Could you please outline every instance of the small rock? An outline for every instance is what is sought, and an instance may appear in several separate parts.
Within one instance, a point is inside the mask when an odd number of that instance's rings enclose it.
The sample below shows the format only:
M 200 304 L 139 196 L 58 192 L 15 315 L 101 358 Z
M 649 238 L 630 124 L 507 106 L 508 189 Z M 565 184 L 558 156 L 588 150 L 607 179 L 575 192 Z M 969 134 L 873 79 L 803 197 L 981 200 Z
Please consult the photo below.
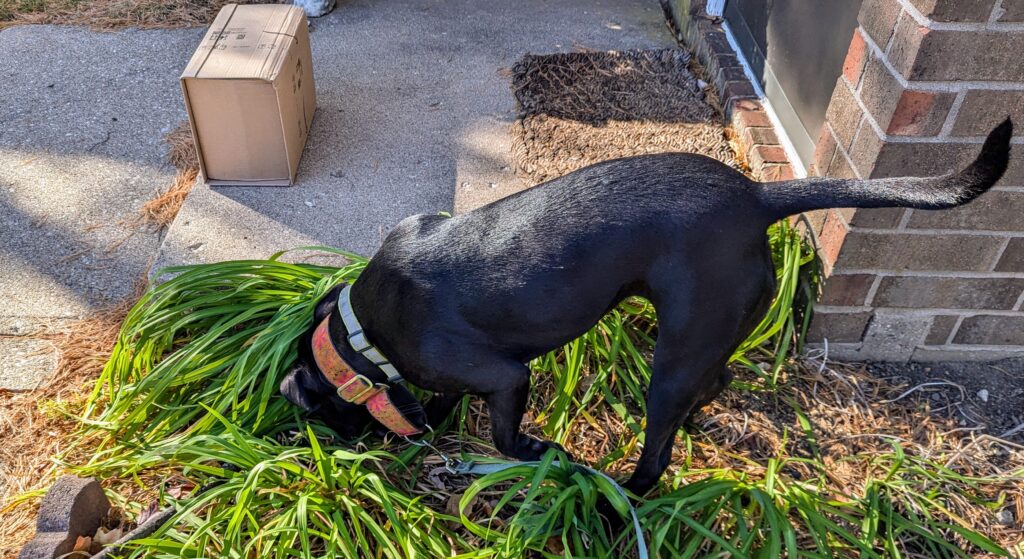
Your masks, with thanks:
M 470 183 L 468 182 L 462 182 L 461 186 L 464 188 L 468 188 L 470 187 Z
M 996 519 L 997 523 L 1003 526 L 1010 527 L 1014 526 L 1014 516 L 1012 512 L 1008 507 L 999 511 L 996 515 Z
M 315 206 L 314 202 L 310 201 L 311 200 L 307 200 L 304 202 L 306 206 L 312 208 Z
M 978 399 L 979 398 L 983 402 L 987 403 L 989 399 L 989 391 L 986 389 L 982 389 L 977 392 Z
M 941 399 L 941 395 L 938 393 L 933 393 L 931 397 L 932 400 L 935 401 L 940 401 Z
M 492 188 L 492 189 L 497 187 L 497 184 L 493 182 L 491 182 L 490 184 L 489 182 L 489 187 Z
M 699 79 L 697 81 L 698 88 L 702 90 L 708 86 L 708 83 L 703 80 Z

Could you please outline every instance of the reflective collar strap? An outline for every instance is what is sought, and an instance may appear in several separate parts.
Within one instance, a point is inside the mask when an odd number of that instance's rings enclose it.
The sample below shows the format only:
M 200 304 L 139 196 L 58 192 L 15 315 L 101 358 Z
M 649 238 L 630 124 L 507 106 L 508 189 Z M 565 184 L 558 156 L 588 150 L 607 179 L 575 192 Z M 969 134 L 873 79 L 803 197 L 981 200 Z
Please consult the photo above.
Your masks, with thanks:
M 336 387 L 338 396 L 347 402 L 365 406 L 372 416 L 391 431 L 401 436 L 410 436 L 422 433 L 423 429 L 407 418 L 392 400 L 389 393 L 390 385 L 381 383 L 375 384 L 366 377 L 356 372 L 344 359 L 337 350 L 331 339 L 329 325 L 332 316 L 326 316 L 314 331 L 311 344 L 314 361 L 330 383 Z M 401 386 L 395 390 L 405 390 Z
M 404 380 L 398 371 L 376 347 L 371 344 L 365 335 L 361 324 L 355 314 L 350 299 L 351 283 L 343 289 L 338 299 L 338 307 L 347 331 L 349 344 L 357 352 L 361 354 L 374 364 L 387 375 L 388 382 L 397 383 Z

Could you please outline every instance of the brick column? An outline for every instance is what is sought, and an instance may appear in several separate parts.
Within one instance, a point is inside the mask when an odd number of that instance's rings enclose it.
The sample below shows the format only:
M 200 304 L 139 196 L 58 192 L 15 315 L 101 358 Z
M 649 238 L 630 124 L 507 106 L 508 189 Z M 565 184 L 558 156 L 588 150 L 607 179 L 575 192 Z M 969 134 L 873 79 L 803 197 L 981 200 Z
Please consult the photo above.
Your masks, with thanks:
M 871 178 L 945 173 L 969 162 L 977 153 L 986 133 L 1008 115 L 1013 115 L 1017 129 L 1010 171 L 995 189 L 968 206 L 941 212 L 902 209 L 844 210 L 821 212 L 810 216 L 829 276 L 811 328 L 812 342 L 827 339 L 831 356 L 840 359 L 907 361 L 991 359 L 1024 355 L 1024 147 L 1024 29 L 1024 0 L 865 0 L 822 130 L 811 172 L 830 176 Z

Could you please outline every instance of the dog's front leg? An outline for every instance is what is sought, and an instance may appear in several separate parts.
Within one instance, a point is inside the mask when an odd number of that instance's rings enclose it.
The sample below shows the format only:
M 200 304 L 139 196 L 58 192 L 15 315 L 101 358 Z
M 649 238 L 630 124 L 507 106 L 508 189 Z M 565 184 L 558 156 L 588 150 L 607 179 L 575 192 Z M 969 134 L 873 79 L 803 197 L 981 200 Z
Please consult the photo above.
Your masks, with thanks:
M 507 456 L 521 460 L 539 460 L 549 448 L 563 449 L 555 443 L 536 439 L 520 432 L 520 426 L 525 410 L 530 390 L 530 369 L 523 364 L 512 362 L 503 362 L 495 367 L 487 367 L 490 390 L 482 393 L 487 404 L 491 423 L 493 441 L 498 451 Z

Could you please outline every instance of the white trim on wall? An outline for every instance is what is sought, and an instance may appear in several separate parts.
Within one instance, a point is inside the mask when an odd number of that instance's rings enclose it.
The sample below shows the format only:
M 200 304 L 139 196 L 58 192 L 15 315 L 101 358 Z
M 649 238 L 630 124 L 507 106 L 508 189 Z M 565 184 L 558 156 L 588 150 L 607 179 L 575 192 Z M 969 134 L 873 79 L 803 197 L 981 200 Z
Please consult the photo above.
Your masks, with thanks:
M 709 16 L 716 17 L 722 17 L 724 14 L 725 5 L 727 0 L 708 0 L 705 7 L 705 11 Z

